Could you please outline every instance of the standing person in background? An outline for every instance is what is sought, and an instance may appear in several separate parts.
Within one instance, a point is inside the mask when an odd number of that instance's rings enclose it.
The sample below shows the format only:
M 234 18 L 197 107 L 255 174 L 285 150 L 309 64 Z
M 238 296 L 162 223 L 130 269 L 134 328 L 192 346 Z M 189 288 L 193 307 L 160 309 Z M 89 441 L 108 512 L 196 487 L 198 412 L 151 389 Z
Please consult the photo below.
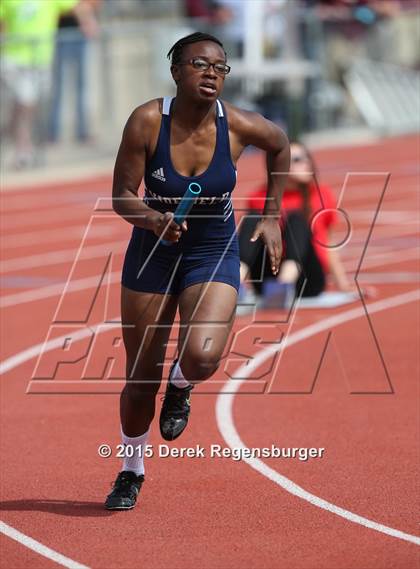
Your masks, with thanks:
M 246 280 L 252 279 L 256 295 L 262 294 L 270 289 L 277 288 L 277 297 L 284 301 L 276 307 L 281 308 L 287 305 L 295 294 L 305 297 L 317 296 L 325 290 L 327 273 L 331 272 L 338 290 L 345 292 L 357 292 L 357 287 L 349 281 L 342 264 L 337 249 L 328 247 L 332 241 L 332 231 L 336 221 L 336 202 L 331 189 L 326 185 L 316 186 L 316 169 L 312 156 L 303 144 L 292 141 L 291 146 L 291 161 L 289 174 L 281 205 L 281 222 L 284 241 L 284 254 L 277 279 L 277 283 L 274 287 L 268 267 L 264 267 L 264 245 L 260 240 L 255 241 L 255 228 L 259 220 L 264 203 L 265 186 L 249 196 L 247 216 L 242 222 L 239 228 L 239 242 L 241 265 L 241 296 L 245 298 L 247 290 Z M 320 210 L 325 211 L 311 223 L 313 215 Z
M 51 85 L 51 70 L 54 52 L 54 35 L 56 31 L 60 14 L 72 10 L 83 26 L 87 15 L 83 0 L 15 0 L 0 2 L 0 20 L 3 43 L 0 72 L 2 81 L 12 94 L 14 107 L 11 123 L 15 154 L 14 164 L 16 168 L 31 167 L 34 163 L 35 158 L 34 145 L 34 125 L 41 102 L 48 96 Z
M 51 109 L 49 125 L 49 141 L 56 142 L 60 137 L 60 127 L 65 70 L 72 67 L 74 71 L 76 99 L 75 120 L 75 134 L 78 141 L 83 142 L 89 141 L 90 135 L 87 101 L 86 76 L 87 52 L 89 40 L 96 37 L 99 29 L 96 17 L 102 0 L 81 0 L 81 6 L 84 12 L 84 17 L 81 21 L 72 10 L 61 15 L 59 19 L 53 74 L 53 83 Z

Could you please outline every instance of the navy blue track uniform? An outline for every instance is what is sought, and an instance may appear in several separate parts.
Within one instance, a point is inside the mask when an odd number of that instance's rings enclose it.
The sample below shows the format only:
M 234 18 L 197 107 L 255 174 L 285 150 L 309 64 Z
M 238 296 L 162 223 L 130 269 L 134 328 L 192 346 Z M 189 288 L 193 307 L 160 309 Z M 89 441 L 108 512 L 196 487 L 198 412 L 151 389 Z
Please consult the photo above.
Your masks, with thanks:
M 217 133 L 214 154 L 206 171 L 197 176 L 187 177 L 180 174 L 173 167 L 170 154 L 170 136 L 172 99 L 164 97 L 161 125 L 155 153 L 146 164 L 144 179 L 145 185 L 144 201 L 150 207 L 161 212 L 174 211 L 191 182 L 199 183 L 202 189 L 187 219 L 188 231 L 182 233 L 180 241 L 166 247 L 152 231 L 135 227 L 126 253 L 122 276 L 122 285 L 135 291 L 168 294 L 178 294 L 187 287 L 198 283 L 211 282 L 224 282 L 239 290 L 239 253 L 231 195 L 236 183 L 236 171 L 231 158 L 227 120 L 224 105 L 218 99 L 216 118 Z

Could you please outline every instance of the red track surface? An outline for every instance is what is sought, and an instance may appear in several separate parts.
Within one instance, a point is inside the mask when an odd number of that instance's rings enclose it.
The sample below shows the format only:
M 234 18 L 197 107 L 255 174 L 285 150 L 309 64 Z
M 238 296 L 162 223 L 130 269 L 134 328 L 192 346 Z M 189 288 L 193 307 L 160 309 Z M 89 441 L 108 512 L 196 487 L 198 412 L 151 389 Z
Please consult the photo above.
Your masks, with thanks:
M 103 442 L 114 446 L 119 442 L 118 394 L 101 394 L 97 385 L 90 386 L 91 395 L 73 394 L 25 394 L 37 361 L 37 354 L 9 360 L 45 340 L 54 318 L 73 322 L 84 318 L 95 288 L 87 288 L 66 294 L 57 314 L 58 302 L 98 197 L 109 196 L 110 176 L 105 178 L 45 187 L 19 188 L 3 194 L 3 278 L 2 361 L 10 364 L 1 383 L 2 519 L 7 525 L 68 558 L 65 566 L 144 568 L 321 569 L 415 569 L 419 560 L 417 544 L 363 526 L 294 496 L 246 463 L 229 459 L 153 458 L 146 461 L 146 482 L 138 506 L 132 512 L 112 513 L 103 510 L 102 503 L 120 466 L 117 458 L 99 458 L 97 448 Z M 261 459 L 269 466 L 315 496 L 375 522 L 414 536 L 417 530 L 415 515 L 418 429 L 418 406 L 415 380 L 418 374 L 418 311 L 410 295 L 400 305 L 371 312 L 370 318 L 395 393 L 373 394 L 390 389 L 364 314 L 289 346 L 274 376 L 276 390 L 289 393 L 244 394 L 243 386 L 233 401 L 233 421 L 237 432 L 246 446 L 325 447 L 324 457 L 303 462 L 296 459 Z M 412 136 L 363 147 L 319 151 L 316 155 L 323 182 L 332 184 L 338 196 L 347 171 L 361 173 L 351 176 L 341 204 L 352 220 L 353 236 L 341 252 L 349 271 L 356 271 L 381 197 L 382 202 L 362 263 L 360 280 L 376 282 L 378 296 L 370 304 L 416 290 L 416 194 L 418 145 Z M 98 221 L 97 213 L 73 274 L 71 282 L 100 274 L 108 251 L 115 251 L 111 271 L 118 274 L 130 228 L 111 214 Z M 175 447 L 218 444 L 225 446 L 228 426 L 215 420 L 216 395 L 228 378 L 222 366 L 211 382 L 195 391 L 190 427 Z M 18 541 L 2 536 L 2 568 L 55 567 L 56 563 Z M 236 207 L 240 208 L 248 191 L 263 179 L 263 164 L 260 156 L 248 155 L 240 163 Z M 291 334 L 362 305 L 357 303 L 334 309 L 297 311 Z M 49 389 L 60 391 L 65 380 L 80 380 L 86 358 L 76 364 L 61 366 Z M 88 370 L 99 371 L 109 352 L 109 333 L 100 335 Z M 250 357 L 268 346 L 239 336 L 233 351 Z M 333 330 L 312 394 L 290 393 L 307 390 L 318 364 L 328 331 Z M 104 295 L 102 289 L 88 318 L 89 325 L 103 322 Z M 118 318 L 118 281 L 111 286 L 107 317 Z M 285 314 L 273 312 L 263 317 L 286 332 Z M 57 362 L 63 352 L 49 351 L 42 360 L 43 372 Z M 261 324 L 254 324 L 255 335 L 270 342 L 274 335 Z M 123 360 L 120 348 L 110 377 L 121 377 Z M 236 318 L 235 333 L 251 323 L 251 317 Z M 70 347 L 83 355 L 88 340 L 82 340 Z M 229 369 L 238 369 L 248 358 L 239 355 Z M 151 444 L 162 444 L 155 424 Z M 392 175 L 383 195 L 386 172 Z M 400 275 L 398 282 L 389 282 L 393 275 Z

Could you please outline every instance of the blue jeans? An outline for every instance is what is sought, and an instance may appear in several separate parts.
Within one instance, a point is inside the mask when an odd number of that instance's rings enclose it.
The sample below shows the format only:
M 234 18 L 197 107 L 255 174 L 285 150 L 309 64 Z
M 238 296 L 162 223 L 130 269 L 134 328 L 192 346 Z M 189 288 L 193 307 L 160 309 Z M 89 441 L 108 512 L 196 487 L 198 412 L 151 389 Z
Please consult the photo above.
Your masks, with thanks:
M 60 135 L 62 99 L 65 72 L 73 68 L 75 76 L 76 100 L 76 113 L 75 132 L 78 140 L 86 140 L 89 135 L 87 115 L 86 92 L 86 56 L 87 40 L 79 30 L 74 28 L 68 28 L 58 35 L 56 45 L 53 78 L 53 84 L 51 110 L 49 125 L 49 139 L 56 142 Z

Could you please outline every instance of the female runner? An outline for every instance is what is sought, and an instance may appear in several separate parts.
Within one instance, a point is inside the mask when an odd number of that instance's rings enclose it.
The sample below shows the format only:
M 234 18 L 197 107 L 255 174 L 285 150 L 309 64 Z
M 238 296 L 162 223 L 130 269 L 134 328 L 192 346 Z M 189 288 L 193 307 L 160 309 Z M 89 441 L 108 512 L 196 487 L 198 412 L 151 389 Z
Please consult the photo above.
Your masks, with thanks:
M 217 369 L 233 323 L 239 285 L 239 255 L 231 197 L 236 181 L 236 163 L 245 147 L 252 144 L 267 152 L 268 190 L 263 216 L 255 232 L 266 242 L 273 274 L 277 274 L 281 258 L 281 236 L 277 217 L 289 166 L 289 146 L 285 134 L 274 124 L 255 113 L 243 111 L 219 100 L 225 77 L 230 71 L 222 44 L 216 37 L 197 32 L 181 39 L 170 50 L 172 76 L 176 84 L 176 97 L 152 100 L 134 110 L 125 127 L 114 170 L 113 205 L 115 211 L 134 226 L 125 259 L 122 277 L 122 313 L 123 335 L 127 358 L 127 381 L 121 395 L 120 410 L 122 442 L 136 452 L 127 452 L 122 468 L 105 503 L 106 509 L 130 509 L 134 506 L 144 478 L 143 452 L 155 412 L 155 400 L 162 378 L 162 366 L 171 329 L 177 309 L 180 317 L 178 358 L 172 365 L 160 417 L 160 431 L 165 440 L 178 438 L 187 425 L 190 408 L 190 392 L 194 385 L 211 377 Z M 187 221 L 179 225 L 173 220 L 173 213 L 181 197 L 191 183 L 199 184 L 202 190 Z M 145 183 L 144 199 L 138 199 L 138 189 L 143 178 Z M 166 246 L 161 240 L 171 241 L 172 245 Z

